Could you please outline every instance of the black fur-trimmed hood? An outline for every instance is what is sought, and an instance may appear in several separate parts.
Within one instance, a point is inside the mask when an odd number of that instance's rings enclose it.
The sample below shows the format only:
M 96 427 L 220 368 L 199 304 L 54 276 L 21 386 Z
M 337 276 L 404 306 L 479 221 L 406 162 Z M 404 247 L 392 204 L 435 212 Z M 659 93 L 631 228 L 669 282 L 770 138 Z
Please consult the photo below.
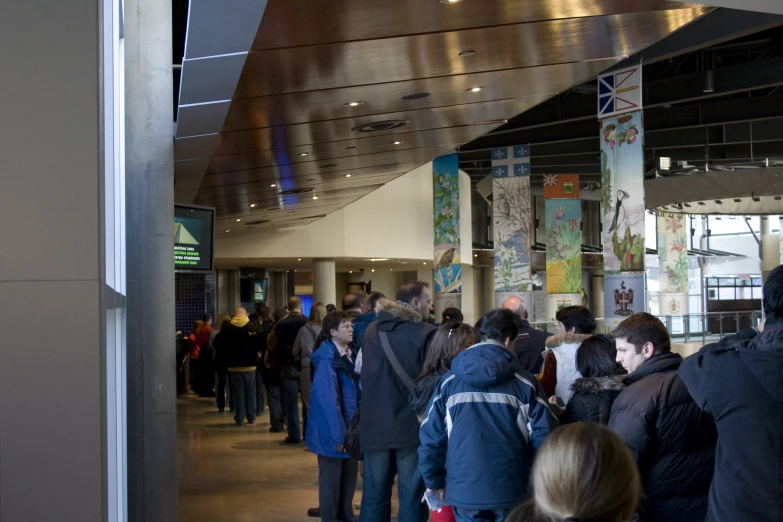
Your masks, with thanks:
M 420 313 L 413 309 L 391 300 L 380 300 L 380 311 L 388 313 L 396 318 L 406 322 L 417 323 L 421 323 L 423 319 Z
M 587 378 L 579 378 L 572 384 L 571 389 L 574 393 L 587 394 L 596 394 L 608 391 L 621 391 L 626 387 L 622 382 L 623 376 L 603 376 L 605 377 Z

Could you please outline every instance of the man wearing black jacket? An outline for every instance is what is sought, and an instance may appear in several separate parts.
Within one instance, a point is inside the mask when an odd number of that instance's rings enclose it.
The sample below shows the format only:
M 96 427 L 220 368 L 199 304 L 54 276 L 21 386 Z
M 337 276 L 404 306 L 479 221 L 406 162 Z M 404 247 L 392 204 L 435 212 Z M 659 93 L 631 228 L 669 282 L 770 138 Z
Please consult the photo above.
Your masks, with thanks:
M 519 334 L 514 345 L 513 350 L 520 363 L 526 369 L 533 375 L 541 373 L 542 367 L 544 360 L 542 355 L 546 348 L 545 343 L 547 338 L 553 334 L 532 328 L 528 320 L 528 311 L 523 300 L 515 296 L 511 296 L 502 303 L 502 308 L 510 310 L 519 316 L 522 320 L 522 325 L 519 331 Z
M 229 325 L 223 326 L 215 339 L 216 349 L 224 353 L 230 378 L 235 405 L 235 421 L 237 425 L 241 426 L 246 418 L 249 424 L 255 423 L 256 403 L 255 374 L 258 361 L 258 357 L 255 345 L 253 341 L 253 333 L 249 325 L 249 319 L 245 308 L 239 307 Z
M 360 518 L 360 522 L 389 522 L 391 507 L 391 493 L 394 474 L 398 476 L 399 521 L 407 522 L 425 522 L 429 515 L 426 505 L 421 502 L 425 489 L 418 463 L 419 423 L 415 412 L 408 407 L 409 385 L 420 375 L 428 347 L 437 328 L 426 321 L 432 311 L 432 295 L 426 283 L 419 281 L 406 282 L 397 292 L 396 302 L 385 300 L 381 301 L 378 319 L 367 327 L 362 348 L 360 431 L 364 454 L 364 484 Z M 387 337 L 391 353 L 404 375 L 399 375 L 383 348 L 381 337 L 382 332 Z
M 716 419 L 718 435 L 715 473 L 709 496 L 708 521 L 713 522 L 731 522 L 743 520 L 758 522 L 780 522 L 783 517 L 783 268 L 779 266 L 771 272 L 764 286 L 762 303 L 766 319 L 762 331 L 749 329 L 702 348 L 699 353 L 687 358 L 680 367 L 679 374 L 697 405 Z
M 680 355 L 672 353 L 668 331 L 659 319 L 647 313 L 636 313 L 621 323 L 614 333 L 617 351 L 617 361 L 630 373 L 624 381 L 626 388 L 618 395 L 611 409 L 609 427 L 623 439 L 630 449 L 639 468 L 645 495 L 640 510 L 644 522 L 703 522 L 707 516 L 707 498 L 715 464 L 715 446 L 717 436 L 713 419 L 700 410 L 689 394 L 677 372 L 682 360 Z

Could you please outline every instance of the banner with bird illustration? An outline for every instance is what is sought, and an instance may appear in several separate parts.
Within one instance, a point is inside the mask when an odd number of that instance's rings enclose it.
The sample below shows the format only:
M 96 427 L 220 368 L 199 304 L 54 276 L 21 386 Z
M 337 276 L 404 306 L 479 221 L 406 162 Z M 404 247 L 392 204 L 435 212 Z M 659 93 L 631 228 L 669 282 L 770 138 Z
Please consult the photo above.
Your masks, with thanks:
M 643 136 L 642 112 L 634 112 L 601 120 L 601 160 L 602 166 L 601 191 L 601 205 L 603 217 L 603 246 L 605 271 L 645 271 L 645 214 Z
M 581 201 L 577 199 L 546 199 L 545 204 L 546 228 L 546 270 L 547 292 L 551 294 L 568 294 L 579 293 L 582 288 L 581 243 Z
M 657 215 L 657 244 L 660 273 L 660 285 L 659 298 L 661 315 L 682 315 L 688 313 L 688 250 L 686 230 L 686 214 L 666 214 Z
M 437 158 L 433 162 L 434 230 L 434 293 L 461 293 L 460 211 L 458 154 L 451 154 Z
M 530 187 L 530 154 L 528 145 L 496 148 L 492 150 L 493 202 L 493 220 L 495 255 L 494 260 L 494 289 L 496 293 L 496 300 L 513 295 L 526 299 L 520 294 L 532 291 L 530 256 L 531 221 L 532 217 Z M 528 303 L 531 296 L 527 295 Z

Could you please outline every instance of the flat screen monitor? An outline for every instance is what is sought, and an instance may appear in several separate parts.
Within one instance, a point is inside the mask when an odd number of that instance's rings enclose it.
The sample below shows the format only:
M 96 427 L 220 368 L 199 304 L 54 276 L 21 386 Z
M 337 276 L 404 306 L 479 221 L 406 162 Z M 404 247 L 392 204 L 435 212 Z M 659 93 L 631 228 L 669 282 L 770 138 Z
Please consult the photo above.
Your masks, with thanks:
M 214 257 L 213 247 L 214 239 L 215 208 L 180 205 L 175 205 L 174 214 L 175 270 L 183 272 L 209 272 L 213 271 Z

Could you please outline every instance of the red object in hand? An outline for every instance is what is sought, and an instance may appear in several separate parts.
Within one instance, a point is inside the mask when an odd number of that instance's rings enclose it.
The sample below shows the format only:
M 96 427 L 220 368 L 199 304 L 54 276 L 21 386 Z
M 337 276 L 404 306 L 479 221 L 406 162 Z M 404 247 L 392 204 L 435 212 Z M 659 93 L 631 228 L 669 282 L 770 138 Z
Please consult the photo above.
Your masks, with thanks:
M 440 512 L 435 511 L 431 511 L 431 522 L 455 522 L 455 515 L 452 506 L 444 506 Z

